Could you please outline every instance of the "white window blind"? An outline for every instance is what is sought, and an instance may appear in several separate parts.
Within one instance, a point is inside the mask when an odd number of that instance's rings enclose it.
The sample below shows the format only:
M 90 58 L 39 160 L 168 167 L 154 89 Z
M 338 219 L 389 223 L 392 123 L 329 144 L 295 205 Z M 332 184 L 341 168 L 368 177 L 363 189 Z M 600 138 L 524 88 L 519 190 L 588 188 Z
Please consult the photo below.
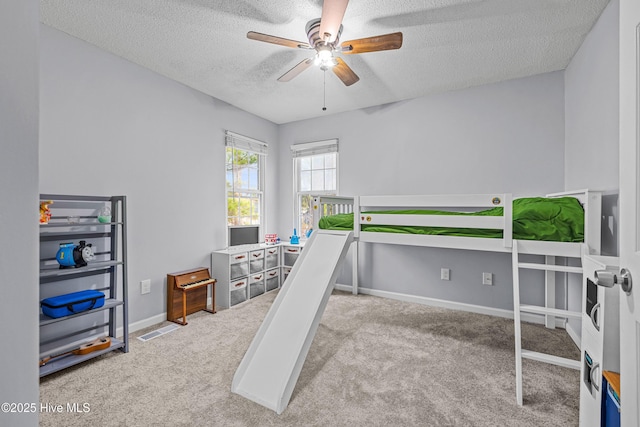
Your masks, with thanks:
M 268 145 L 264 142 L 229 131 L 225 131 L 225 144 L 226 146 L 240 149 L 253 152 L 262 155 L 267 155 L 267 151 Z
M 332 139 L 328 140 L 295 144 L 291 145 L 291 150 L 294 158 L 310 156 L 321 154 L 325 154 L 339 151 L 338 150 L 338 139 Z

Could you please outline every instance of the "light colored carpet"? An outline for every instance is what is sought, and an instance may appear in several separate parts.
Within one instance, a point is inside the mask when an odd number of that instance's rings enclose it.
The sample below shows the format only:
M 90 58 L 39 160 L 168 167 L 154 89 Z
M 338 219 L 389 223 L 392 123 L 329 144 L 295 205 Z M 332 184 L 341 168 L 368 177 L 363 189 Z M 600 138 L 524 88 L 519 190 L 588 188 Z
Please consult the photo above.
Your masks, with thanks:
M 41 379 L 40 402 L 54 404 L 89 403 L 90 412 L 83 413 L 43 413 L 40 417 L 41 426 L 386 426 L 565 426 L 578 425 L 579 371 L 524 360 L 524 407 L 515 404 L 515 383 L 513 325 L 512 320 L 335 291 L 331 297 L 288 407 L 281 415 L 230 392 L 233 375 L 276 294 L 272 292 L 233 309 L 220 311 L 214 315 L 204 312 L 191 315 L 187 326 L 145 343 L 134 338 L 161 325 L 138 332 L 130 338 L 130 353 L 113 352 Z M 563 330 L 550 331 L 539 325 L 523 324 L 523 347 L 578 359 L 579 351 Z

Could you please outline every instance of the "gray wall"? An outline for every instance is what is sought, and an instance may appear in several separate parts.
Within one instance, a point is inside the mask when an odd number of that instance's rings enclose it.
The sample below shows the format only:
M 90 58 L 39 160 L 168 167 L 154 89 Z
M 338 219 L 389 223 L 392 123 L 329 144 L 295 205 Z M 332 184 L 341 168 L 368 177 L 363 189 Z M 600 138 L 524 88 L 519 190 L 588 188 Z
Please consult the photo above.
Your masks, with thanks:
M 43 24 L 41 30 L 41 63 L 42 67 L 40 165 L 40 193 L 122 195 L 128 196 L 129 244 L 129 310 L 131 323 L 143 321 L 161 321 L 166 308 L 166 274 L 199 266 L 209 267 L 211 251 L 225 247 L 226 226 L 225 211 L 224 133 L 226 129 L 267 142 L 272 147 L 277 144 L 277 126 L 122 59 Z M 267 220 L 271 222 L 276 215 L 278 188 L 276 179 L 279 161 L 277 154 L 267 156 Z M 151 294 L 141 295 L 139 281 L 151 279 Z
M 280 206 L 292 206 L 292 162 L 289 146 L 295 143 L 339 137 L 339 193 L 346 195 L 510 192 L 517 196 L 539 195 L 564 190 L 564 85 L 562 72 L 555 72 L 341 114 L 280 125 Z M 509 255 L 462 251 L 363 244 L 361 285 L 366 287 L 505 309 L 512 309 L 511 264 Z M 292 229 L 292 209 L 282 209 L 280 229 Z M 533 303 L 542 301 L 542 288 L 534 294 L 531 287 L 525 287 L 523 296 Z M 481 272 L 494 272 L 494 287 L 482 286 Z M 440 267 L 451 268 L 451 281 L 440 281 Z M 350 283 L 348 275 L 344 272 L 339 282 Z
M 565 73 L 560 71 L 319 118 L 277 126 L 114 56 L 56 30 L 42 26 L 41 148 L 40 192 L 122 194 L 129 196 L 131 321 L 161 320 L 164 309 L 166 273 L 199 264 L 207 267 L 209 251 L 224 246 L 223 132 L 226 128 L 270 143 L 267 170 L 268 230 L 287 237 L 293 229 L 291 144 L 333 138 L 340 138 L 340 193 L 345 194 L 390 194 L 511 192 L 518 196 L 531 196 L 568 189 L 602 187 L 601 181 L 587 182 L 582 160 L 583 147 L 571 143 L 584 138 L 571 136 L 582 129 L 572 124 L 584 120 L 568 104 L 582 105 L 585 99 L 565 101 Z M 512 309 L 510 258 L 506 255 L 434 249 L 366 245 L 361 254 L 364 264 L 361 286 L 503 309 Z M 542 302 L 542 289 L 525 287 L 523 298 L 532 303 Z M 152 280 L 152 294 L 140 296 L 139 280 Z M 481 272 L 494 272 L 494 287 L 481 285 Z M 439 280 L 441 267 L 451 268 L 451 282 Z M 571 66 L 580 74 L 593 65 L 577 63 L 578 55 Z M 339 282 L 351 283 L 347 267 Z M 537 272 L 529 272 L 523 279 L 538 278 Z M 567 87 L 567 98 L 577 93 Z M 597 127 L 597 118 L 585 117 Z M 593 131 L 588 136 L 597 142 Z
M 38 249 L 38 40 L 39 2 L 32 0 L 0 2 L 0 201 L 0 241 L 3 245 L 0 267 L 3 306 L 0 312 L 0 340 L 2 347 L 0 355 L 0 402 L 36 404 L 39 411 L 38 372 L 38 289 Z M 38 413 L 2 413 L 0 415 L 0 426 L 38 426 Z
M 587 188 L 604 191 L 603 199 L 602 238 L 602 254 L 618 256 L 618 160 L 619 152 L 618 147 L 619 53 L 618 28 L 619 0 L 612 0 L 606 8 L 565 71 L 565 112 L 566 118 L 565 129 L 565 188 Z M 581 280 L 573 278 L 569 283 L 569 310 L 581 311 Z M 576 330 L 580 330 L 580 321 L 570 321 L 570 326 Z

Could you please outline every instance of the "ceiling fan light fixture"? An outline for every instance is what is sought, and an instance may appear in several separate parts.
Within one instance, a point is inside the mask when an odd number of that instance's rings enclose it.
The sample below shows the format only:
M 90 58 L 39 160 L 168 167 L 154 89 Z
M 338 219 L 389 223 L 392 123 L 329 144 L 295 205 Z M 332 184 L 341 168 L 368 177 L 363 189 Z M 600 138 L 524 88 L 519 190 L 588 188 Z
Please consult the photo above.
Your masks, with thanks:
M 314 64 L 324 69 L 333 67 L 333 66 L 337 65 L 337 62 L 333 55 L 332 51 L 329 49 L 319 49 L 315 59 Z

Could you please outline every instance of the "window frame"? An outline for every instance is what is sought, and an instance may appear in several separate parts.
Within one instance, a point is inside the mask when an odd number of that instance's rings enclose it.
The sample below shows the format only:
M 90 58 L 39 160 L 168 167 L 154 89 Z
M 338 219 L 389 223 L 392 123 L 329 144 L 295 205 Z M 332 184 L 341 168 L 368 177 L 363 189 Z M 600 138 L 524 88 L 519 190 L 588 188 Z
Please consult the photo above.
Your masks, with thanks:
M 225 209 L 226 227 L 227 231 L 226 236 L 226 245 L 229 246 L 229 229 L 246 226 L 259 226 L 259 241 L 263 241 L 262 238 L 266 225 L 265 196 L 266 184 L 265 186 L 266 166 L 267 144 L 261 141 L 228 131 L 226 131 L 225 136 Z M 228 182 L 227 173 L 228 169 L 227 154 L 228 149 L 240 150 L 248 153 L 258 155 L 257 169 L 258 189 L 237 188 L 235 178 L 231 183 L 231 188 L 227 187 Z M 249 200 L 256 198 L 258 199 L 258 219 L 257 223 L 250 220 L 251 224 L 234 224 L 230 222 L 230 218 L 235 218 L 239 221 L 242 217 L 237 215 L 235 216 L 229 216 L 229 203 L 230 195 L 239 194 L 237 193 L 250 196 L 242 198 Z M 231 165 L 236 164 L 232 160 Z
M 302 223 L 302 197 L 307 196 L 311 198 L 315 196 L 332 195 L 337 195 L 339 192 L 339 160 L 338 139 L 332 139 L 330 140 L 318 141 L 309 143 L 295 144 L 291 146 L 293 157 L 293 225 L 299 233 L 299 235 L 303 235 L 305 230 Z M 308 158 L 319 155 L 325 155 L 328 154 L 335 154 L 335 186 L 333 190 L 325 190 L 321 191 L 309 190 L 301 191 L 301 162 L 303 158 Z M 318 170 L 325 170 L 328 168 L 324 167 Z M 310 200 L 309 209 L 311 209 L 311 204 L 312 200 Z

